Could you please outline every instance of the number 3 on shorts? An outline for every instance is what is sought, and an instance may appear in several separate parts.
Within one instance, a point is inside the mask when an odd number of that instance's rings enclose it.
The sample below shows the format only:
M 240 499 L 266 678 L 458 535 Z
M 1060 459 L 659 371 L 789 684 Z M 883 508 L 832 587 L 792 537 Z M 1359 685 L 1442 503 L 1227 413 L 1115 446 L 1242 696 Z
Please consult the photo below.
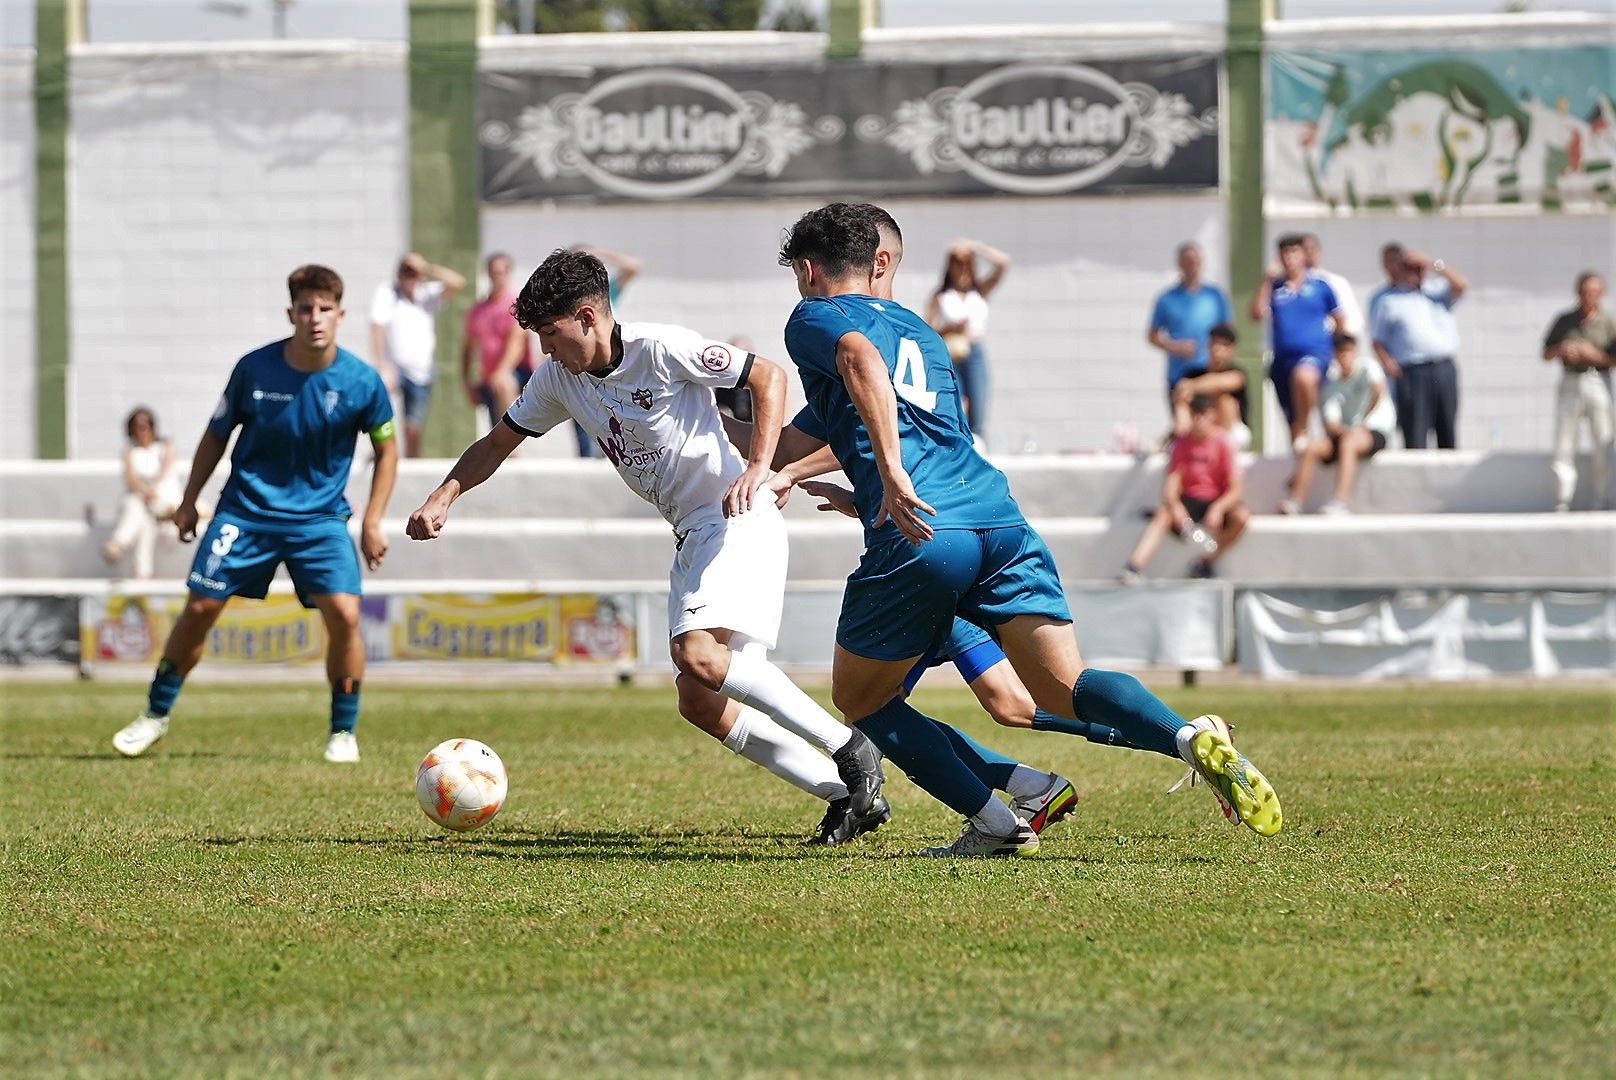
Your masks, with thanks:
M 935 411 L 937 394 L 927 389 L 927 377 L 924 357 L 918 343 L 912 339 L 902 338 L 899 344 L 897 362 L 893 375 L 894 388 L 897 394 L 915 406 L 929 413 Z
M 216 556 L 222 557 L 228 554 L 233 544 L 240 535 L 239 527 L 230 523 L 221 523 L 219 528 L 218 535 L 211 546 L 211 553 Z

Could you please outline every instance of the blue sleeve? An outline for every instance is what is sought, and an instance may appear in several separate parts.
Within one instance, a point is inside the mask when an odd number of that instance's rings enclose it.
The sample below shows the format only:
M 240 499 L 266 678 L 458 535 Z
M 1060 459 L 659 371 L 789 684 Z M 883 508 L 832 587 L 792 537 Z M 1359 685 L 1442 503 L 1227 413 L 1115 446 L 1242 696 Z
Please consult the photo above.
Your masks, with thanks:
M 1321 279 L 1318 281 L 1323 291 L 1323 297 L 1326 302 L 1326 310 L 1332 312 L 1340 309 L 1340 302 L 1335 292 L 1328 282 Z
M 373 436 L 385 425 L 394 418 L 392 403 L 383 381 L 378 373 L 367 367 L 369 374 L 368 383 L 371 389 L 371 398 L 364 416 L 364 432 Z
M 1422 290 L 1427 297 L 1447 308 L 1451 309 L 1455 302 L 1452 292 L 1451 283 L 1444 278 L 1439 278 L 1434 281 L 1428 281 L 1422 284 Z
M 836 357 L 837 345 L 843 336 L 858 329 L 836 305 L 821 298 L 808 298 L 799 303 L 785 327 L 785 341 L 788 352 L 798 367 L 837 377 Z
M 820 442 L 828 442 L 828 434 L 826 428 L 813 413 L 811 409 L 806 406 L 790 421 L 790 425 L 805 435 Z
M 208 432 L 223 440 L 228 440 L 232 431 L 240 422 L 241 413 L 240 406 L 242 389 L 249 381 L 244 374 L 246 361 L 244 357 L 233 369 L 224 391 L 207 426 Z
M 1167 293 L 1159 294 L 1154 304 L 1149 329 L 1152 330 L 1165 329 L 1167 324 L 1165 310 Z

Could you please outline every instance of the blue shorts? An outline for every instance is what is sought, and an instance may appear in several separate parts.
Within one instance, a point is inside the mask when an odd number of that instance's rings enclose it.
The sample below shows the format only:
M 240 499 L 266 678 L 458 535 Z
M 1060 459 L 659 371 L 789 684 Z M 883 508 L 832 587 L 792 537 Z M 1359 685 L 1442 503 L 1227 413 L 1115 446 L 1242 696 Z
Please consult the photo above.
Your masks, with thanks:
M 1291 373 L 1299 367 L 1312 367 L 1317 371 L 1321 385 L 1325 380 L 1331 361 L 1328 357 L 1323 359 L 1309 355 L 1298 358 L 1281 359 L 1276 356 L 1270 364 L 1270 378 L 1273 384 L 1277 401 L 1287 421 L 1295 421 L 1294 406 L 1291 400 Z
M 967 684 L 974 683 L 981 675 L 1006 658 L 1001 648 L 988 632 L 965 620 L 956 617 L 948 641 L 939 649 L 922 657 L 914 666 L 904 680 L 904 692 L 911 692 L 928 669 L 952 661 Z
M 424 425 L 429 410 L 433 387 L 431 383 L 417 383 L 400 376 L 399 380 L 404 418 L 406 423 L 416 426 Z
M 200 541 L 186 585 L 197 595 L 220 599 L 235 596 L 263 599 L 278 567 L 284 562 L 303 606 L 313 608 L 312 597 L 329 594 L 362 595 L 360 567 L 356 548 L 343 519 L 325 519 L 286 533 L 268 531 L 221 515 L 214 517 Z
M 858 656 L 885 661 L 908 660 L 941 649 L 952 631 L 956 614 L 981 627 L 994 627 L 1020 615 L 1041 615 L 1067 622 L 1072 618 L 1051 552 L 1030 525 L 1022 524 L 995 528 L 938 530 L 930 541 L 916 547 L 898 536 L 867 548 L 856 571 L 848 579 L 837 631 L 837 644 Z

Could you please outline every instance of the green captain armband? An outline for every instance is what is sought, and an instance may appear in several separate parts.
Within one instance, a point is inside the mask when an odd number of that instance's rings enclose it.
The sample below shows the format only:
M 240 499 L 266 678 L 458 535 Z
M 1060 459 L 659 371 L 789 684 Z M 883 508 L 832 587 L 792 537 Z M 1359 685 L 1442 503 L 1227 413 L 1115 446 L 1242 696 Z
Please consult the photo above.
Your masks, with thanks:
M 395 420 L 390 418 L 370 431 L 370 437 L 373 443 L 382 443 L 394 437 L 395 433 Z

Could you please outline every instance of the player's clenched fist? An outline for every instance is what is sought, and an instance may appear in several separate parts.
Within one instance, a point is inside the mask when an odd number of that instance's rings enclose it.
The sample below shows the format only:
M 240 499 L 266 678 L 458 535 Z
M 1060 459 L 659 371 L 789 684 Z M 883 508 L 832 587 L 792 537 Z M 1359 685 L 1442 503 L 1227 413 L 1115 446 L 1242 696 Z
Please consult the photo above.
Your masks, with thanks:
M 410 515 L 406 528 L 407 535 L 413 540 L 428 540 L 436 538 L 441 532 L 446 522 L 448 510 L 448 503 L 435 499 L 430 499 Z

